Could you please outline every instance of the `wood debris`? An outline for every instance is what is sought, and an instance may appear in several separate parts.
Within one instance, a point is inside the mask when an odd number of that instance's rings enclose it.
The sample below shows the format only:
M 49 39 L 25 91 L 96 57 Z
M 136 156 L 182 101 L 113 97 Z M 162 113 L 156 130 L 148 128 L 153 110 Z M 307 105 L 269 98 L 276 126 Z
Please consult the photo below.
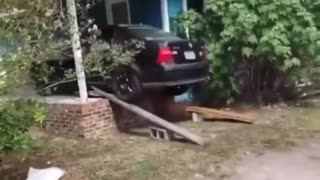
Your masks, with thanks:
M 230 120 L 242 122 L 247 123 L 253 123 L 255 118 L 254 117 L 252 114 L 236 113 L 237 112 L 226 111 L 208 108 L 193 106 L 188 106 L 190 107 L 186 107 L 186 111 L 191 113 L 195 113 L 196 114 L 194 117 L 200 116 L 201 117 L 204 119 L 211 120 Z
M 96 94 L 100 95 L 106 98 L 122 107 L 127 109 L 132 112 L 145 118 L 150 122 L 168 130 L 187 139 L 199 145 L 203 145 L 207 144 L 207 140 L 193 133 L 186 129 L 169 122 L 145 110 L 133 104 L 130 104 L 119 99 L 113 95 L 105 92 L 95 87 L 92 87 Z

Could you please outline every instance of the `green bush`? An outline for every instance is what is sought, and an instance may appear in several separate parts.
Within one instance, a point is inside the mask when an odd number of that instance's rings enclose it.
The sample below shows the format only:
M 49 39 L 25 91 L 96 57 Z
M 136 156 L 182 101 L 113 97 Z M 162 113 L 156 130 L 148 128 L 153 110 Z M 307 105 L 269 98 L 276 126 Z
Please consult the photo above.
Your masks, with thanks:
M 242 63 L 249 64 L 253 61 L 267 61 L 272 62 L 273 66 L 280 71 L 292 76 L 293 83 L 282 82 L 285 86 L 295 84 L 300 84 L 302 80 L 308 80 L 309 71 L 304 69 L 312 66 L 316 63 L 319 50 L 320 40 L 320 33 L 317 27 L 315 16 L 315 12 L 310 9 L 312 1 L 302 4 L 300 0 L 207 0 L 203 14 L 199 14 L 193 11 L 188 12 L 181 17 L 177 22 L 178 27 L 182 28 L 189 27 L 190 38 L 206 42 L 209 54 L 213 76 L 210 89 L 215 91 L 223 92 L 225 97 L 231 96 L 234 92 L 242 93 L 239 79 L 235 75 Z M 261 81 L 256 90 L 252 96 L 257 96 L 264 87 Z M 277 91 L 282 90 L 270 87 L 268 91 Z
M 29 148 L 30 148 L 32 141 L 31 137 L 28 133 L 29 128 L 34 125 L 40 124 L 44 121 L 45 117 L 45 109 L 43 105 L 34 101 L 28 100 L 18 100 L 14 101 L 1 102 L 0 107 L 0 154 L 7 153 L 12 151 L 19 152 L 23 152 Z
M 0 50 L 0 94 L 1 98 L 0 105 L 0 155 L 14 151 L 23 151 L 30 148 L 32 138 L 28 135 L 28 131 L 31 126 L 42 122 L 45 116 L 45 108 L 40 104 L 30 100 L 13 100 L 4 101 L 4 96 L 10 96 L 14 90 L 29 82 L 29 72 L 31 64 L 48 58 L 48 49 L 51 53 L 52 45 L 55 44 L 54 39 L 53 32 L 56 32 L 59 23 L 58 20 L 59 13 L 55 11 L 58 7 L 57 1 L 45 1 L 31 0 L 27 1 L 15 0 L 1 0 L 0 5 L 1 18 L 0 19 L 0 44 L 4 44 Z M 7 45 L 9 41 L 10 46 Z
M 134 40 L 126 42 L 123 45 L 114 43 L 110 43 L 98 40 L 92 43 L 90 52 L 85 56 L 85 71 L 89 76 L 93 76 L 98 75 L 104 78 L 110 78 L 111 72 L 119 68 L 128 66 L 133 63 L 134 58 L 144 47 L 144 43 L 140 41 Z

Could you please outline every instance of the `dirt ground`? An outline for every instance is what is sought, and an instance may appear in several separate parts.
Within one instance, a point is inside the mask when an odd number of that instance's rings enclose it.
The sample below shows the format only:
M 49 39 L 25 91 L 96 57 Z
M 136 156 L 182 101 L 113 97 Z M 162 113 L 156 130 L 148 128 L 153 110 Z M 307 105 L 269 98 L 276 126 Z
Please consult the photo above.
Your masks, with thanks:
M 286 179 L 295 180 L 316 180 L 320 179 L 320 145 L 319 141 L 317 142 L 307 143 L 301 144 L 297 147 L 293 148 L 288 151 L 267 151 L 262 155 L 258 157 L 248 157 L 243 160 L 236 166 L 236 170 L 234 174 L 231 179 L 234 180 L 282 180 Z
M 38 168 L 56 166 L 64 169 L 67 173 L 63 180 L 190 180 L 202 179 L 207 180 L 272 180 L 295 179 L 312 180 L 319 179 L 320 165 L 320 154 L 316 154 L 320 149 L 320 141 L 316 139 L 320 137 L 320 109 L 316 107 L 267 107 L 259 109 L 248 108 L 258 115 L 256 123 L 252 125 L 229 122 L 208 122 L 194 123 L 189 121 L 178 124 L 209 139 L 209 145 L 202 147 L 187 143 L 157 141 L 149 138 L 143 130 L 133 134 L 119 134 L 111 139 L 100 142 L 87 141 L 80 139 L 51 136 L 35 129 L 32 133 L 38 143 L 36 147 L 24 161 L 19 160 L 12 155 L 4 158 L 0 168 L 0 180 L 25 180 L 28 167 L 32 166 Z

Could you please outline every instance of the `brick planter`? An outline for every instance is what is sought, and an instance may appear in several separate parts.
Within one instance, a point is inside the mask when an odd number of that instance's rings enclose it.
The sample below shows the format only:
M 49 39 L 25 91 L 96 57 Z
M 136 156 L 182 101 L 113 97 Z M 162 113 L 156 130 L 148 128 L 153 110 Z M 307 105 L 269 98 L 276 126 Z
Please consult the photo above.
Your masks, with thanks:
M 89 99 L 88 103 L 82 105 L 77 98 L 69 97 L 50 97 L 45 99 L 48 107 L 48 119 L 46 125 L 46 127 L 49 131 L 65 135 L 78 136 L 83 137 L 87 139 L 99 139 L 104 138 L 113 133 L 116 129 L 112 111 L 109 101 L 102 99 Z
M 142 128 L 150 126 L 151 124 L 143 118 L 117 105 L 110 103 L 107 99 L 92 98 L 85 104 L 81 104 L 78 98 L 65 96 L 53 96 L 51 97 L 41 98 L 41 101 L 44 101 L 48 108 L 48 118 L 45 126 L 48 131 L 56 133 L 60 135 L 79 136 L 88 139 L 103 139 L 107 137 L 112 136 L 118 131 L 129 132 L 133 129 L 138 128 Z M 174 104 L 172 98 L 154 95 L 154 97 L 148 97 L 133 103 L 149 111 L 154 113 L 163 118 L 170 121 L 176 121 L 183 118 L 184 114 L 184 106 L 178 104 Z

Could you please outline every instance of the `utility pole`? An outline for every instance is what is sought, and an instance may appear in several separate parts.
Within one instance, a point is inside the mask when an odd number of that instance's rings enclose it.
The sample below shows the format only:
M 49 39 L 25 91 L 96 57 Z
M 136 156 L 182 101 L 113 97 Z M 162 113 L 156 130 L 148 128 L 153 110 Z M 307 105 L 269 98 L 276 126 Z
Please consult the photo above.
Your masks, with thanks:
M 75 66 L 76 70 L 76 74 L 78 85 L 81 103 L 87 103 L 88 97 L 87 89 L 86 80 L 83 63 L 82 51 L 80 42 L 79 29 L 77 19 L 76 7 L 75 0 L 67 0 L 67 6 L 69 17 L 70 30 L 71 38 L 71 42 L 73 51 Z

